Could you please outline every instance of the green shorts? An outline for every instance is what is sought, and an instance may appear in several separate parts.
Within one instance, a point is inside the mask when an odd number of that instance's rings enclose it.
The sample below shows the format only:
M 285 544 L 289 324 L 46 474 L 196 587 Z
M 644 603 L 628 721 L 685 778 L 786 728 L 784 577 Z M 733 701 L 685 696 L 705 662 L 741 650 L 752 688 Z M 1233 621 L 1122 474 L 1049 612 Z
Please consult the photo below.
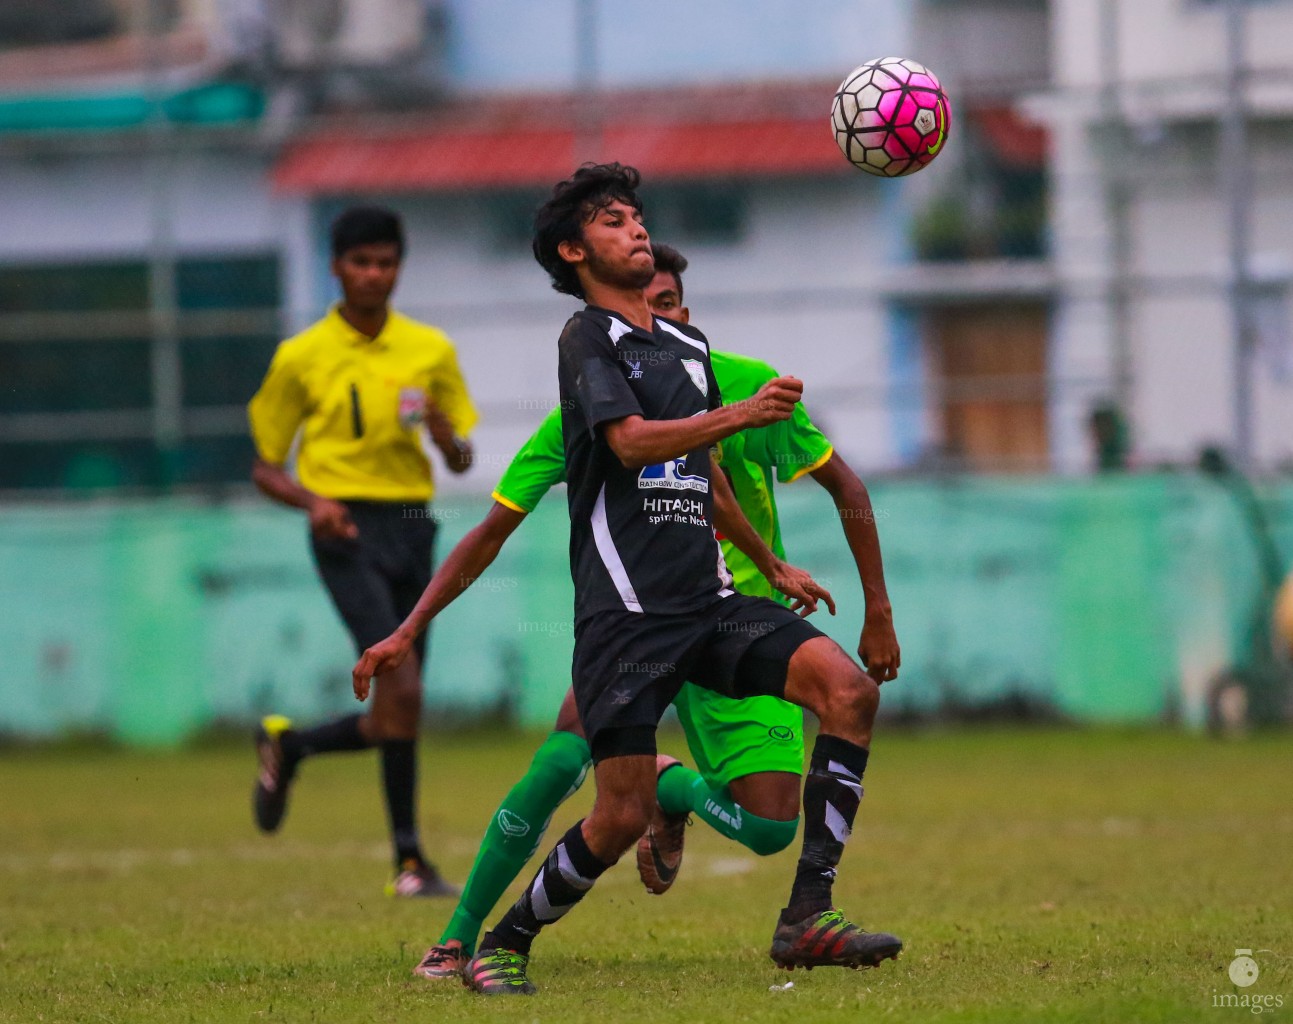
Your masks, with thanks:
M 801 708 L 777 697 L 761 696 L 742 699 L 732 699 L 686 682 L 673 702 L 699 773 L 715 788 L 725 786 L 734 779 L 758 772 L 780 771 L 801 775 L 804 765 L 803 712 Z

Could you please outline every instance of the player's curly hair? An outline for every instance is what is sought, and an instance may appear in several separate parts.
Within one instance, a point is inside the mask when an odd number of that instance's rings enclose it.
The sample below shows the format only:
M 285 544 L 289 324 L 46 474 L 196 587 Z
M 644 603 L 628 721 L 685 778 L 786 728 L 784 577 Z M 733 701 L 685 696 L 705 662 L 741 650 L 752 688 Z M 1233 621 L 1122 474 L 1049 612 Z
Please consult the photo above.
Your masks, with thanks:
M 537 261 L 548 273 L 555 290 L 581 299 L 585 297 L 574 266 L 561 258 L 558 249 L 561 243 L 580 241 L 585 224 L 600 210 L 617 201 L 625 203 L 640 214 L 644 206 L 636 191 L 642 178 L 635 168 L 615 162 L 606 164 L 585 163 L 571 177 L 555 185 L 551 195 L 535 213 L 532 251 Z

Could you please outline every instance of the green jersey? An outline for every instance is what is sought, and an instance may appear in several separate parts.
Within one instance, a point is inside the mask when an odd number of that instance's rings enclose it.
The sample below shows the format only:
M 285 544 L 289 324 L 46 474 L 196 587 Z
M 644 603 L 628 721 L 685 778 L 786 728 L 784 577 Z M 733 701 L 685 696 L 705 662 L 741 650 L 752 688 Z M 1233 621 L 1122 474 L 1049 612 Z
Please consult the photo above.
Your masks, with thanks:
M 779 558 L 785 557 L 773 491 L 774 479 L 787 484 L 823 465 L 834 451 L 799 403 L 790 419 L 764 427 L 748 429 L 721 441 L 718 462 L 730 480 L 738 502 L 758 534 Z M 553 409 L 510 463 L 491 496 L 500 503 L 521 513 L 530 513 L 550 488 L 566 479 L 560 409 Z M 759 360 L 711 350 L 713 371 L 725 403 L 751 398 L 763 384 L 779 375 L 771 366 Z M 724 557 L 733 576 L 735 588 L 744 594 L 780 598 L 749 558 L 720 536 Z
M 673 702 L 699 772 L 711 786 L 725 786 L 734 779 L 760 772 L 801 773 L 804 761 L 803 716 L 801 708 L 773 696 L 733 700 L 686 682 Z M 784 559 L 778 515 L 773 495 L 774 479 L 786 484 L 821 466 L 831 457 L 832 448 L 799 403 L 790 419 L 767 427 L 748 429 L 722 441 L 717 457 L 746 516 L 767 545 Z M 553 486 L 566 480 L 560 409 L 553 409 L 513 459 L 493 492 L 494 501 L 527 515 Z M 778 375 L 765 362 L 711 350 L 712 370 L 725 402 L 752 397 L 766 381 Z M 723 554 L 739 591 L 752 596 L 767 596 L 789 603 L 757 570 L 752 562 L 729 542 L 720 538 Z
M 532 512 L 544 495 L 555 485 L 565 481 L 565 461 L 560 408 L 554 408 L 544 419 L 538 428 L 517 453 L 507 468 L 492 494 L 494 500 L 516 511 L 527 514 Z
M 778 514 L 773 493 L 774 479 L 787 484 L 820 467 L 830 458 L 834 450 L 799 402 L 790 419 L 763 427 L 747 429 L 719 443 L 719 464 L 728 477 L 741 508 L 760 537 L 779 558 L 785 559 Z M 777 371 L 760 360 L 712 350 L 711 363 L 725 404 L 752 397 L 766 382 L 778 376 Z M 724 557 L 733 576 L 734 586 L 741 593 L 784 600 L 784 596 L 774 590 L 748 557 L 720 536 Z

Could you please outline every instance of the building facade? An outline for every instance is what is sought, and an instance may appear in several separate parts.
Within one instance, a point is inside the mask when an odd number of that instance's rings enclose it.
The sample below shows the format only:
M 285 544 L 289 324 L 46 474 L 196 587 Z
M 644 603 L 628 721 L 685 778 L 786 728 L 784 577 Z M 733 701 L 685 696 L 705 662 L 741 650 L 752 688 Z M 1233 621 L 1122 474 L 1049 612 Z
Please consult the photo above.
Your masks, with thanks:
M 810 407 L 848 456 L 870 472 L 924 465 L 1038 470 L 1050 464 L 1044 409 L 1046 273 L 1035 222 L 1020 247 L 994 228 L 1001 174 L 1040 181 L 1035 152 L 1012 172 L 994 136 L 1010 138 L 1013 96 L 1046 75 L 1045 6 L 984 0 L 969 19 L 940 4 L 856 4 L 825 0 L 795 9 L 769 3 L 758 19 L 743 4 L 677 5 L 626 49 L 620 27 L 632 12 L 615 2 L 532 5 L 353 0 L 332 4 L 180 3 L 151 28 L 140 21 L 150 5 L 86 0 L 108 20 L 76 37 L 0 51 L 0 191 L 10 229 L 0 239 L 0 278 L 8 299 L 0 330 L 14 388 L 0 410 L 6 488 L 214 484 L 240 479 L 248 453 L 241 410 L 278 337 L 309 321 L 333 298 L 324 242 L 329 216 L 353 199 L 388 201 L 408 217 L 411 250 L 398 303 L 451 331 L 486 414 L 481 436 L 484 470 L 451 483 L 481 490 L 556 395 L 550 345 L 572 305 L 552 292 L 528 253 L 528 215 L 547 187 L 583 159 L 621 159 L 643 168 L 651 229 L 693 259 L 687 282 L 695 317 L 718 345 L 749 352 L 807 380 Z M 927 49 L 953 95 L 957 119 L 948 153 L 916 182 L 875 180 L 853 171 L 834 150 L 826 120 L 833 86 L 862 58 Z M 993 350 L 994 301 L 1019 304 L 1011 313 L 1022 351 L 976 380 L 975 352 Z M 969 46 L 954 22 L 990 27 L 984 37 L 1036 56 L 1004 77 L 992 52 Z M 958 234 L 939 213 L 962 191 L 979 226 Z M 366 27 L 377 14 L 402 30 L 374 36 Z M 1027 395 L 1022 420 L 1011 387 Z
M 1052 14 L 1055 90 L 1036 99 L 1033 109 L 1051 128 L 1051 229 L 1053 264 L 1060 287 L 1052 336 L 1054 373 L 1090 381 L 1127 411 L 1139 464 L 1194 463 L 1203 447 L 1222 446 L 1257 471 L 1288 467 L 1293 458 L 1293 329 L 1288 294 L 1293 261 L 1293 91 L 1293 4 L 1241 3 L 1230 23 L 1226 3 L 1197 0 L 1149 0 L 1126 3 L 1054 0 Z M 1077 461 L 1084 439 L 1078 435 L 1079 409 L 1053 409 L 1057 429 L 1056 462 L 1063 467 Z

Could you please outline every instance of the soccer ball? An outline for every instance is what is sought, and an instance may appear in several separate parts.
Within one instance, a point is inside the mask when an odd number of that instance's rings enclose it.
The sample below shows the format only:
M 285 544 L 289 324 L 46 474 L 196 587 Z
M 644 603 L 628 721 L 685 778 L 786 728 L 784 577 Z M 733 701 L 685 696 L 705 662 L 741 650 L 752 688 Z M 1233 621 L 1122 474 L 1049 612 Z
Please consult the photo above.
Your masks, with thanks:
M 833 98 L 831 120 L 835 138 L 846 158 L 859 169 L 878 176 L 896 177 L 912 173 L 929 164 L 944 147 L 950 127 L 950 104 L 936 76 L 924 66 L 912 60 L 888 57 L 863 63 L 847 75 Z

